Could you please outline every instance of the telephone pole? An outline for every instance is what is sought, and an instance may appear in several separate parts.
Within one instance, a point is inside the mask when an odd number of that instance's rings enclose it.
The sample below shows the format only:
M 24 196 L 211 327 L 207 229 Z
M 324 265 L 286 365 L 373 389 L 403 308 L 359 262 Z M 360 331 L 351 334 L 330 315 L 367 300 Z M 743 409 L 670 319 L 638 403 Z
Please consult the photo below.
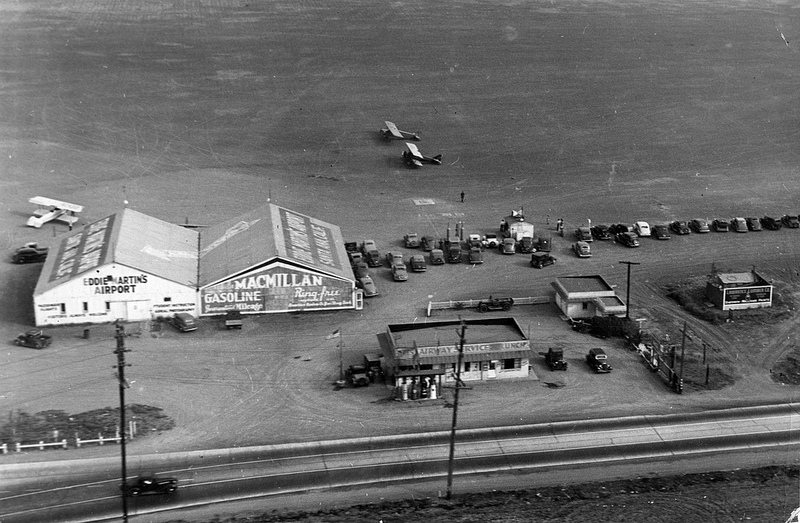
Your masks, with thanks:
M 127 495 L 126 444 L 125 430 L 126 426 L 125 411 L 125 389 L 130 386 L 125 379 L 124 374 L 124 368 L 127 366 L 125 362 L 125 352 L 128 352 L 124 343 L 125 337 L 124 326 L 117 321 L 116 328 L 116 336 L 117 346 L 114 352 L 117 356 L 117 377 L 119 385 L 120 411 L 120 431 L 122 488 L 121 486 L 122 500 L 123 522 L 127 522 L 128 518 Z
M 466 325 L 461 319 L 461 329 L 459 335 L 460 340 L 458 354 L 455 379 L 455 387 L 452 422 L 450 440 L 447 483 L 447 490 L 446 499 L 450 500 L 452 495 L 452 480 L 454 461 L 455 440 L 457 424 L 457 420 L 459 397 L 459 393 L 461 386 L 461 380 L 460 376 L 464 350 Z
M 626 319 L 630 319 L 630 301 L 631 265 L 640 265 L 640 262 L 622 261 L 618 262 L 622 264 L 627 264 L 627 279 L 626 302 Z

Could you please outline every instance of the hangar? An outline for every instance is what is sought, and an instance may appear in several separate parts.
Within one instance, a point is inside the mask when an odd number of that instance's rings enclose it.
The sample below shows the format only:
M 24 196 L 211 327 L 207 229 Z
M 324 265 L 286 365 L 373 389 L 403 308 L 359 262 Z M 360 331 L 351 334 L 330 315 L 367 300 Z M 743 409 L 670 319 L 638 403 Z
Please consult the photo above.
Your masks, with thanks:
M 186 312 L 196 315 L 216 315 L 234 309 L 247 313 L 353 309 L 360 303 L 339 227 L 268 203 L 239 217 L 199 231 L 160 220 L 131 209 L 126 209 L 58 237 L 43 267 L 33 297 L 36 326 L 141 321 Z

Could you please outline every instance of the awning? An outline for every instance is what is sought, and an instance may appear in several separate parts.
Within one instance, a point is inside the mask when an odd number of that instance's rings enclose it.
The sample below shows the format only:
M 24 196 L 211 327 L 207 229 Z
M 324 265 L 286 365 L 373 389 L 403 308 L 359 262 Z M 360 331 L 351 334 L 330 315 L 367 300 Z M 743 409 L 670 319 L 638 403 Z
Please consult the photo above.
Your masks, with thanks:
M 433 376 L 444 375 L 447 371 L 447 369 L 407 369 L 403 370 L 398 370 L 394 372 L 395 377 L 405 377 L 428 376 Z
M 529 348 L 524 350 L 519 350 L 488 352 L 466 353 L 463 356 L 462 361 L 467 362 L 483 361 L 498 360 L 514 358 L 531 358 L 531 352 Z M 404 358 L 397 361 L 397 365 L 408 366 L 414 365 L 417 363 L 422 365 L 437 364 L 455 364 L 458 360 L 458 354 L 451 354 L 440 356 L 420 356 L 416 362 L 413 358 Z

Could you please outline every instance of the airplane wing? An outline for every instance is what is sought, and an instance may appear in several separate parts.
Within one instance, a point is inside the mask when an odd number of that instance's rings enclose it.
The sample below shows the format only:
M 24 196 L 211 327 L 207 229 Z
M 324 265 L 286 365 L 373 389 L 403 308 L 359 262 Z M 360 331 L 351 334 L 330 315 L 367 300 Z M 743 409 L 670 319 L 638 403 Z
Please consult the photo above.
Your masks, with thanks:
M 403 138 L 403 136 L 399 130 L 394 123 L 389 121 L 385 121 L 388 130 L 394 137 L 399 138 Z
M 29 199 L 29 202 L 44 207 L 53 207 L 60 209 L 77 213 L 82 212 L 83 207 L 79 205 L 61 201 L 39 196 L 37 196 Z
M 421 153 L 419 151 L 416 145 L 411 143 L 406 143 L 406 145 L 413 157 L 417 158 L 418 159 L 422 159 L 423 157 Z

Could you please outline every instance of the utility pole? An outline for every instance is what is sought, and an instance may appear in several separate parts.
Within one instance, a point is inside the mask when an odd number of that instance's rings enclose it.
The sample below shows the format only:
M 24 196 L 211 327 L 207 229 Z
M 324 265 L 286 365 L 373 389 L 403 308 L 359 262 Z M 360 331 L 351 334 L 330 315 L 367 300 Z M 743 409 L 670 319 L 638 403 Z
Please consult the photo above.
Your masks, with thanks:
M 126 491 L 127 481 L 126 458 L 126 445 L 125 430 L 126 426 L 125 411 L 125 397 L 124 392 L 129 386 L 124 376 L 124 369 L 126 366 L 124 353 L 129 351 L 125 347 L 124 341 L 125 337 L 124 326 L 117 321 L 116 328 L 116 336 L 117 346 L 114 352 L 117 356 L 117 377 L 119 385 L 120 409 L 120 435 L 121 452 L 122 500 L 123 522 L 128 522 L 127 492 Z
M 630 319 L 630 301 L 631 265 L 640 265 L 640 262 L 622 261 L 618 262 L 622 264 L 627 264 L 627 278 L 626 301 L 626 319 Z
M 454 460 L 455 440 L 457 424 L 457 420 L 459 397 L 459 393 L 461 386 L 461 380 L 460 376 L 464 350 L 466 325 L 461 319 L 461 329 L 459 335 L 460 339 L 457 362 L 455 380 L 455 387 L 452 422 L 450 440 L 447 483 L 447 490 L 446 499 L 450 500 L 452 495 L 452 480 Z

